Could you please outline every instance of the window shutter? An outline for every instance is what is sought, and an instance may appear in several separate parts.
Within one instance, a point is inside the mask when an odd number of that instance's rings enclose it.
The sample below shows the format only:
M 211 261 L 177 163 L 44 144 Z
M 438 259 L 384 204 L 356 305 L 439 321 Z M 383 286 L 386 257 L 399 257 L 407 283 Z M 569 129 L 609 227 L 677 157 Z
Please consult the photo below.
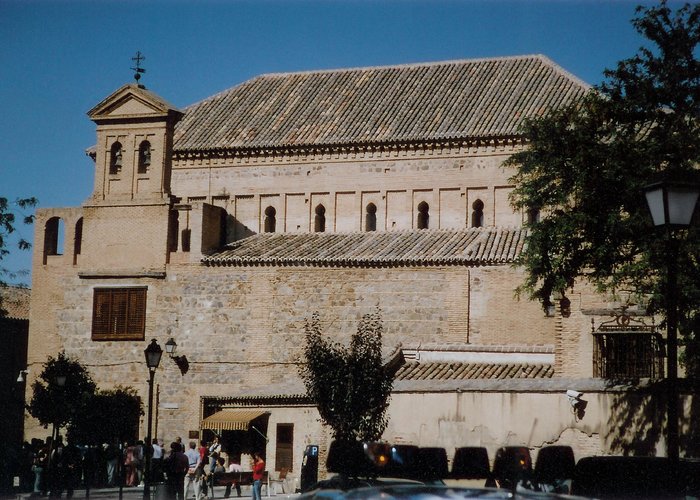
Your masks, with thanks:
M 132 287 L 130 288 L 103 288 L 94 290 L 93 307 L 92 340 L 143 340 L 145 335 L 146 297 L 147 287 Z

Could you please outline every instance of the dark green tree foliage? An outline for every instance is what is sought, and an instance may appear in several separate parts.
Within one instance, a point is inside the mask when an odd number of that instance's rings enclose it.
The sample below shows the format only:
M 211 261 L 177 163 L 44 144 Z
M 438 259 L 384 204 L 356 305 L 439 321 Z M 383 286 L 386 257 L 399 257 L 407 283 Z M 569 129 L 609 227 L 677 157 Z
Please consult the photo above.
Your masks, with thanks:
M 113 389 L 105 391 L 97 391 L 96 386 L 87 370 L 80 362 L 70 358 L 63 351 L 55 358 L 49 357 L 40 376 L 33 384 L 33 395 L 28 408 L 29 413 L 45 426 L 54 425 L 68 428 L 67 436 L 76 443 L 88 445 L 108 443 L 116 439 L 123 441 L 138 437 L 139 416 L 143 414 L 143 407 L 141 399 L 134 388 L 118 386 Z M 66 377 L 65 384 L 61 387 L 56 380 L 60 374 Z
M 386 412 L 388 407 L 393 377 L 383 369 L 381 356 L 383 328 L 380 311 L 363 316 L 357 331 L 352 337 L 349 348 L 322 336 L 318 312 L 305 325 L 304 363 L 300 364 L 299 373 L 307 389 L 308 396 L 315 402 L 324 424 L 331 427 L 334 439 L 347 441 L 379 439 L 388 423 Z
M 44 365 L 44 369 L 33 384 L 33 395 L 28 408 L 29 413 L 45 426 L 56 424 L 58 428 L 72 424 L 78 414 L 85 411 L 95 393 L 96 386 L 85 367 L 79 362 L 69 357 L 62 351 L 56 358 L 50 357 Z M 62 387 L 57 382 L 58 376 L 66 376 L 65 383 Z
M 134 388 L 118 386 L 111 390 L 100 391 L 93 396 L 87 408 L 77 414 L 68 432 L 68 437 L 74 442 L 89 445 L 98 445 L 102 443 L 110 443 L 116 440 L 123 442 L 133 439 L 138 435 L 139 416 L 144 414 L 141 399 Z
M 631 296 L 647 305 L 650 313 L 665 311 L 664 294 L 668 250 L 663 235 L 654 231 L 642 188 L 663 176 L 684 179 L 695 178 L 700 159 L 700 65 L 698 60 L 700 37 L 700 5 L 686 5 L 674 12 L 663 2 L 653 8 L 638 7 L 633 25 L 650 43 L 634 56 L 619 62 L 616 68 L 605 71 L 605 81 L 593 89 L 579 102 L 525 123 L 523 131 L 529 142 L 527 150 L 514 154 L 506 163 L 517 170 L 511 181 L 516 185 L 510 201 L 516 209 L 540 209 L 542 220 L 532 225 L 527 247 L 518 261 L 527 271 L 526 282 L 517 290 L 548 305 L 553 295 L 566 293 L 577 279 L 582 278 L 596 284 L 599 290 Z M 679 234 L 680 254 L 679 308 L 682 313 L 681 330 L 689 341 L 694 337 L 693 324 L 700 311 L 700 234 L 697 213 L 693 227 Z

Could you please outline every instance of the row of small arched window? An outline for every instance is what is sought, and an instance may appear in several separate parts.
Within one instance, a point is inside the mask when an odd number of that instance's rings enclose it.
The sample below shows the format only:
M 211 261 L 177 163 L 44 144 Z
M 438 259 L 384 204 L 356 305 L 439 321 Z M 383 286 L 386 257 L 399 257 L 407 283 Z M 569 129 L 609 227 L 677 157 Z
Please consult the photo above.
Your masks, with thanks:
M 430 214 L 429 213 L 429 204 L 424 201 L 417 205 L 417 229 L 429 229 Z M 476 200 L 472 205 L 471 223 L 470 227 L 482 227 L 484 224 L 484 203 L 480 200 Z M 368 232 L 377 230 L 377 219 L 376 215 L 377 209 L 375 204 L 370 203 L 366 206 L 365 213 L 365 225 L 364 230 Z M 269 205 L 264 212 L 264 232 L 268 233 L 272 233 L 276 231 L 276 209 Z M 314 232 L 325 232 L 326 226 L 325 208 L 321 203 L 315 208 L 314 223 Z
M 145 140 L 140 143 L 138 152 L 137 171 L 140 174 L 144 174 L 148 172 L 151 164 L 151 145 L 149 141 Z M 123 148 L 121 143 L 117 141 L 112 146 L 110 152 L 110 156 L 109 173 L 113 175 L 120 174 L 122 167 Z

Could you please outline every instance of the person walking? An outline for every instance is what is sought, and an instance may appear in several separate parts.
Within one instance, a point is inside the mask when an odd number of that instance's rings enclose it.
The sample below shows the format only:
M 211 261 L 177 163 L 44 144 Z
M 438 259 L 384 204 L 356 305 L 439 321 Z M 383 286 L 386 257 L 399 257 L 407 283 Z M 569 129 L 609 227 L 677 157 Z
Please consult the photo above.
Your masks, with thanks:
M 265 467 L 265 463 L 260 453 L 256 451 L 253 456 L 254 458 L 252 475 L 253 481 L 253 487 L 252 496 L 253 500 L 262 500 L 261 495 L 262 481 L 264 474 Z
M 150 482 L 151 484 L 155 483 L 159 483 L 163 481 L 163 449 L 160 445 L 157 438 L 153 438 L 152 443 L 151 472 Z
M 117 463 L 120 455 L 119 447 L 117 441 L 113 439 L 112 443 L 102 445 L 104 446 L 104 454 L 107 470 L 107 485 L 113 488 L 116 484 L 115 480 L 116 478 Z
M 195 441 L 191 441 L 189 444 L 189 448 L 185 453 L 188 460 L 188 469 L 187 474 L 184 480 L 184 498 L 188 499 L 190 485 L 192 485 L 195 497 L 199 498 L 200 490 L 200 482 L 197 476 L 197 469 L 201 461 L 199 452 Z
M 167 478 L 167 496 L 169 499 L 184 500 L 184 486 L 189 467 L 189 461 L 187 456 L 183 453 L 181 444 L 173 441 L 170 446 L 170 452 L 168 456 L 164 461 L 163 467 Z
M 48 459 L 48 446 L 42 442 L 39 442 L 36 447 L 36 450 L 34 454 L 32 470 L 34 473 L 34 480 L 33 493 L 35 496 L 42 494 L 42 489 L 44 477 L 44 471 L 46 470 Z

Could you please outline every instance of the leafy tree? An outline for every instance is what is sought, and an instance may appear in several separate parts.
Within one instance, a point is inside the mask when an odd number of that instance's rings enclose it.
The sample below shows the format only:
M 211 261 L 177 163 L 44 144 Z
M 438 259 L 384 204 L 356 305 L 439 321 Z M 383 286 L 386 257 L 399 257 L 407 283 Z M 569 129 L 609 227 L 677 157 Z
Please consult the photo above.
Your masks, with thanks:
M 95 393 L 96 386 L 85 367 L 78 361 L 70 358 L 62 351 L 56 358 L 50 357 L 44 365 L 44 369 L 33 384 L 33 395 L 28 408 L 29 413 L 45 426 L 53 425 L 57 428 L 71 425 L 79 414 L 85 411 Z M 62 387 L 58 382 L 58 377 L 65 377 L 65 382 Z
M 88 445 L 97 445 L 103 443 L 112 443 L 115 439 L 121 442 L 133 439 L 138 433 L 139 416 L 144 414 L 142 401 L 134 388 L 118 386 L 111 390 L 97 392 L 91 399 L 89 405 L 77 414 L 68 432 L 68 437 L 75 442 Z
M 386 415 L 394 376 L 382 366 L 381 352 L 383 327 L 379 310 L 374 313 L 363 316 L 356 333 L 352 337 L 349 348 L 322 336 L 318 312 L 312 315 L 311 321 L 306 321 L 305 330 L 304 363 L 300 364 L 299 373 L 307 389 L 308 396 L 315 402 L 324 424 L 331 427 L 334 439 L 346 441 L 379 439 L 388 423 Z
M 678 179 L 694 179 L 700 160 L 700 65 L 697 57 L 700 40 L 700 5 L 685 5 L 673 13 L 663 0 L 658 6 L 637 8 L 632 24 L 651 44 L 604 72 L 605 80 L 578 102 L 524 123 L 523 130 L 529 142 L 527 149 L 512 156 L 506 163 L 517 170 L 511 180 L 516 186 L 510 200 L 516 209 L 541 211 L 541 220 L 532 225 L 527 247 L 518 260 L 527 272 L 526 280 L 519 290 L 547 306 L 555 293 L 565 294 L 578 278 L 594 283 L 600 291 L 627 296 L 645 302 L 650 313 L 666 311 L 665 281 L 668 251 L 664 238 L 653 231 L 643 191 L 644 187 L 662 176 Z M 681 312 L 680 329 L 691 341 L 698 333 L 693 324 L 700 311 L 700 230 L 696 225 L 678 236 L 679 268 L 678 306 Z
M 1 261 L 10 253 L 8 246 L 8 241 L 13 233 L 17 230 L 17 216 L 15 212 L 18 210 L 25 210 L 35 206 L 38 201 L 34 198 L 30 198 L 18 199 L 11 203 L 4 197 L 0 197 L 0 287 L 7 286 L 6 280 L 14 280 L 28 271 L 12 271 L 3 266 Z M 31 244 L 25 239 L 20 237 L 17 242 L 17 247 L 21 250 L 26 250 L 31 248 Z M 22 215 L 22 224 L 32 224 L 34 219 L 34 215 Z M 2 307 L 2 297 L 0 294 L 0 318 L 7 313 Z

